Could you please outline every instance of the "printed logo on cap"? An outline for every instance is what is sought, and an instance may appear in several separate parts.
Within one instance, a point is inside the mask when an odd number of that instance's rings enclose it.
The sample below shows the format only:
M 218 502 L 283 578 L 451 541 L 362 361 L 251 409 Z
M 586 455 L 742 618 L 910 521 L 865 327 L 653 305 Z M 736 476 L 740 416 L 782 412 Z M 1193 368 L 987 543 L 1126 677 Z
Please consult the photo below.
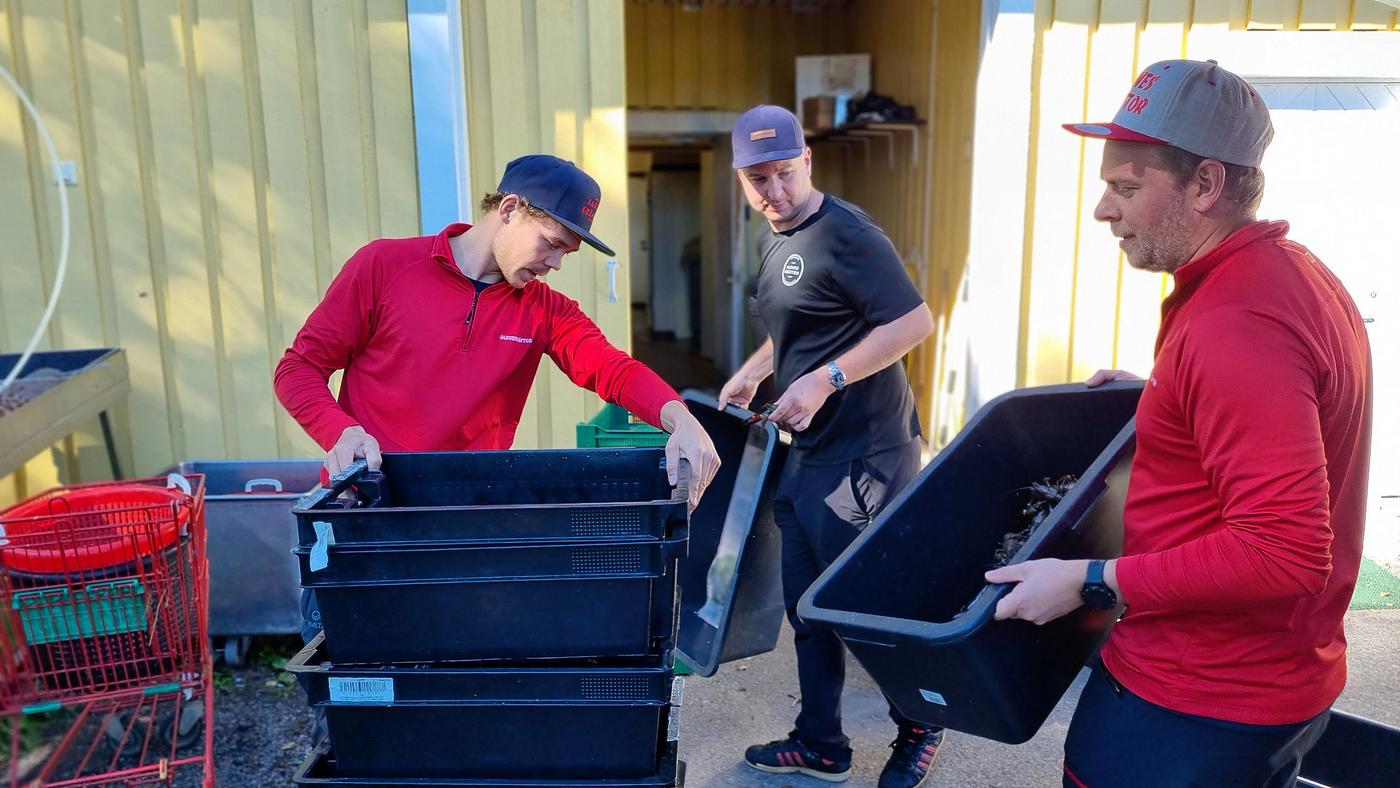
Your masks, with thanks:
M 581 208 L 582 213 L 588 217 L 590 221 L 594 220 L 596 211 L 599 205 L 600 200 L 595 198 L 587 201 Z
M 1141 91 L 1146 92 L 1150 91 L 1160 78 L 1160 75 L 1148 70 L 1144 70 L 1135 83 L 1125 99 L 1121 108 L 1135 115 L 1141 115 L 1142 111 L 1150 104 L 1151 98 L 1134 91 Z
M 803 258 L 797 254 L 789 255 L 782 268 L 781 275 L 781 280 L 785 286 L 793 286 L 799 282 L 805 270 L 805 266 Z

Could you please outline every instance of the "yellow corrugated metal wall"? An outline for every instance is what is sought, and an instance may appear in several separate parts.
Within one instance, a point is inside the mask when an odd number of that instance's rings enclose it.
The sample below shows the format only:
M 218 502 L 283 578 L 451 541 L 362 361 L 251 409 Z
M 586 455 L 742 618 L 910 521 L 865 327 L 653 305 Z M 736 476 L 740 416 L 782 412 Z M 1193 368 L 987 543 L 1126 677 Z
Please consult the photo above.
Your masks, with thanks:
M 463 32 L 468 80 L 468 125 L 472 183 L 483 193 L 493 188 L 508 161 L 525 153 L 544 152 L 575 161 L 599 181 L 603 198 L 592 230 L 618 252 L 621 262 L 616 279 L 616 301 L 610 300 L 608 259 L 588 246 L 568 258 L 563 269 L 550 276 L 550 285 L 573 297 L 618 347 L 630 347 L 630 303 L 626 257 L 630 248 L 627 226 L 626 80 L 622 0 L 535 0 L 521 3 L 496 0 L 463 0 Z M 525 409 L 515 447 L 574 446 L 576 423 L 595 414 L 601 402 L 594 394 L 579 389 L 546 359 Z
M 1392 6 L 1369 0 L 1043 0 L 1036 5 L 1027 208 L 1025 216 L 1018 383 L 1032 385 L 1083 379 L 1099 367 L 1121 367 L 1144 372 L 1150 367 L 1159 304 L 1169 285 L 1168 278 L 1130 270 L 1117 249 L 1115 239 L 1091 217 L 1102 187 L 1098 178 L 1100 143 L 1084 141 L 1061 130 L 1060 123 L 1107 119 L 1115 110 L 1140 67 L 1160 59 L 1217 57 L 1228 66 L 1233 52 L 1248 37 L 1275 35 L 1269 31 L 1321 31 L 1287 43 L 1304 58 L 1313 36 L 1373 36 L 1400 29 L 1400 16 Z M 996 156 L 996 151 L 979 151 L 978 156 Z M 1316 76 L 1350 76 L 1321 72 Z
M 16 76 L 40 109 L 62 158 L 76 161 L 79 183 L 69 191 L 73 222 L 69 276 L 46 345 L 54 349 L 120 345 L 128 354 L 133 388 L 126 408 L 115 414 L 126 472 L 149 473 L 180 459 L 311 455 L 317 450 L 274 401 L 272 367 L 346 257 L 369 238 L 417 233 L 418 208 L 405 3 L 400 0 L 325 2 L 269 0 L 0 0 L 0 62 Z M 18 351 L 33 330 L 51 286 L 57 247 L 57 204 L 37 137 L 16 99 L 0 89 L 0 278 L 0 347 Z M 50 485 L 60 478 L 106 478 L 105 458 L 94 427 L 0 483 L 0 501 Z
M 847 52 L 850 44 L 849 25 L 854 17 L 847 8 L 832 8 L 819 13 L 794 13 L 786 5 L 761 3 L 707 3 L 696 11 L 687 11 L 677 3 L 654 0 L 628 0 L 625 15 L 627 57 L 626 84 L 628 106 L 639 109 L 694 109 L 742 111 L 762 102 L 792 107 L 795 94 L 795 56 Z
M 853 149 L 845 161 L 845 196 L 868 210 L 884 226 L 936 317 L 936 333 L 910 355 L 910 378 L 927 434 L 933 437 L 943 417 L 947 325 L 967 260 L 968 230 L 968 197 L 970 192 L 976 80 L 981 19 L 980 4 L 931 0 L 864 0 L 853 5 L 852 26 L 853 50 L 873 53 L 872 72 L 873 90 L 915 107 L 921 123 L 917 134 L 899 130 L 868 137 L 869 161 L 865 160 L 864 144 Z
M 933 135 L 927 121 L 932 117 L 933 103 L 935 0 L 889 0 L 878 4 L 867 2 L 854 4 L 851 22 L 852 51 L 872 54 L 872 90 L 903 104 L 913 105 L 919 122 L 913 130 L 862 132 L 854 136 L 859 142 L 845 138 L 837 143 L 819 143 L 817 147 L 827 149 L 839 147 L 844 167 L 841 196 L 862 207 L 882 225 L 927 300 L 933 278 L 929 263 L 929 226 L 933 224 L 926 208 L 934 155 Z M 909 356 L 910 377 L 921 417 L 927 422 L 934 342 L 929 341 Z

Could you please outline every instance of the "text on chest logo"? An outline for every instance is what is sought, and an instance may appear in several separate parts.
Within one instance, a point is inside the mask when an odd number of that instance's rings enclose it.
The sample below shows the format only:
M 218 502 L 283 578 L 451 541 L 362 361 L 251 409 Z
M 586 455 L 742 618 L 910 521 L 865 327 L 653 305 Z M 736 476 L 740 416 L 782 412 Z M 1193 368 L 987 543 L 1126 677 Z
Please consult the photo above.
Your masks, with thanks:
M 792 286 L 798 283 L 803 275 L 805 266 L 803 258 L 797 254 L 792 254 L 786 260 L 781 271 L 781 280 L 785 286 Z

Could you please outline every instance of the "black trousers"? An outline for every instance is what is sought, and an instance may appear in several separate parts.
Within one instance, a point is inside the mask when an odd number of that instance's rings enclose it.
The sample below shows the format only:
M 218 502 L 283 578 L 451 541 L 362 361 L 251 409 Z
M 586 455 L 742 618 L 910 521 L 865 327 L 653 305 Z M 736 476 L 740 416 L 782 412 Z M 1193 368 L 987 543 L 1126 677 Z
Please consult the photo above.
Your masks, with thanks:
M 850 744 L 842 729 L 840 703 L 845 677 L 845 649 L 836 635 L 828 630 L 809 627 L 796 616 L 797 601 L 827 567 L 918 473 L 920 445 L 917 438 L 908 444 L 834 466 L 803 465 L 801 451 L 791 451 L 783 469 L 774 504 L 774 516 L 782 534 L 782 576 L 787 617 L 793 629 L 802 705 L 792 735 L 817 753 L 836 759 L 850 759 Z M 897 724 L 916 725 L 900 715 L 891 705 L 890 716 Z
M 1304 755 L 1317 743 L 1326 728 L 1330 710 L 1301 723 L 1282 725 L 1254 725 L 1230 722 L 1176 712 L 1146 701 L 1123 687 L 1099 664 L 1082 692 L 1066 739 L 1063 785 L 1069 788 L 1114 788 L 1121 785 L 1136 788 L 1212 788 L 1229 785 L 1244 788 L 1288 788 L 1295 784 Z

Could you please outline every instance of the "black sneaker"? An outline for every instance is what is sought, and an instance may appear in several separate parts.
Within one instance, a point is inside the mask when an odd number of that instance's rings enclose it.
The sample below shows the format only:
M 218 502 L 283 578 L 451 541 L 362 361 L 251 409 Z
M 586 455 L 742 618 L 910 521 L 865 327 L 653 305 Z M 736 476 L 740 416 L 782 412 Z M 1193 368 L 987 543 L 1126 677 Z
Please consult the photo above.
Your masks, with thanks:
M 829 782 L 845 782 L 850 774 L 850 758 L 839 761 L 821 756 L 793 737 L 764 744 L 751 746 L 745 752 L 745 761 L 753 768 L 770 773 L 797 773 Z
M 893 752 L 879 777 L 878 788 L 915 788 L 923 783 L 933 765 L 943 738 L 943 730 L 934 728 L 907 727 L 901 726 L 898 737 L 891 745 Z

